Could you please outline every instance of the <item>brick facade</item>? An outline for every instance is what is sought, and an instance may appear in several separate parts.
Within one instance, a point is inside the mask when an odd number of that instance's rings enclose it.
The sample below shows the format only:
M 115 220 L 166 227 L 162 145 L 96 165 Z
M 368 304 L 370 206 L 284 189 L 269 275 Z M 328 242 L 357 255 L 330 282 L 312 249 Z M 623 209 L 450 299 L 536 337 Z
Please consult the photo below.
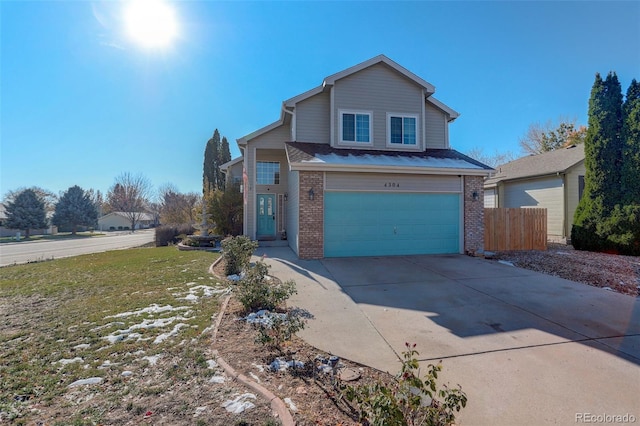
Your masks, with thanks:
M 475 255 L 481 255 L 484 251 L 484 180 L 482 176 L 464 176 L 464 183 L 464 250 L 466 254 Z M 477 200 L 472 199 L 474 191 L 478 194 Z
M 323 227 L 324 215 L 324 179 L 323 172 L 309 171 L 300 171 L 299 178 L 299 258 L 304 259 L 320 259 L 324 257 L 324 248 L 323 243 L 324 231 Z M 313 189 L 314 194 L 313 201 L 309 199 L 309 191 Z

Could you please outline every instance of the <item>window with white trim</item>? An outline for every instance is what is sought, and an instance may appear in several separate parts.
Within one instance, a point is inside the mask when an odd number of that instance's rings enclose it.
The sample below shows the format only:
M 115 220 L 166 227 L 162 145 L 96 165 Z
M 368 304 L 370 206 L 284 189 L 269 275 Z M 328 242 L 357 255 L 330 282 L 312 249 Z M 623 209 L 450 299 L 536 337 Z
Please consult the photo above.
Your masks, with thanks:
M 256 183 L 260 185 L 265 185 L 280 184 L 280 162 L 274 162 L 256 161 Z
M 407 145 L 410 146 L 417 146 L 418 132 L 418 115 L 394 114 L 389 113 L 387 116 L 387 139 L 388 145 L 393 146 Z
M 372 144 L 372 136 L 371 132 L 372 128 L 372 112 L 366 112 L 352 111 L 340 110 L 340 142 L 346 144 Z

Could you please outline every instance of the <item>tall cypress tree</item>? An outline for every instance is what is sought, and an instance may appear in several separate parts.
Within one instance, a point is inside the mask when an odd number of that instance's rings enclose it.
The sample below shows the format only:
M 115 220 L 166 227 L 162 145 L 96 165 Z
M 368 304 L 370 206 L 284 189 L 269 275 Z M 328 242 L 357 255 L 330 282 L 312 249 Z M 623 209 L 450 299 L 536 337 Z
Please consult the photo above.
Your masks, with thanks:
M 622 171 L 622 187 L 625 205 L 634 204 L 640 204 L 640 83 L 633 79 L 627 91 L 623 109 L 622 142 L 622 157 L 624 161 Z
M 212 137 L 208 141 L 205 149 L 203 169 L 203 195 L 217 188 L 217 177 L 220 146 L 221 145 L 220 136 L 218 129 L 215 129 Z
M 222 139 L 219 153 L 218 166 L 216 170 L 217 180 L 217 188 L 224 190 L 226 185 L 225 184 L 225 176 L 220 169 L 220 166 L 231 160 L 231 157 L 229 143 L 226 137 L 223 136 Z

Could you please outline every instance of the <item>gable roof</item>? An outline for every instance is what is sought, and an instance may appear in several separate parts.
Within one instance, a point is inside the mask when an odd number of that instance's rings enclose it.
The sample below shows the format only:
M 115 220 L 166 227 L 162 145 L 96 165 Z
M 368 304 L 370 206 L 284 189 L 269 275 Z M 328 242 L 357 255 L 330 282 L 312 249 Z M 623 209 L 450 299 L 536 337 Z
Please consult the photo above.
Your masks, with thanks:
M 139 221 L 152 221 L 155 219 L 153 214 L 148 213 L 144 212 L 137 212 L 135 213 L 139 215 L 138 218 Z M 110 216 L 119 216 L 128 220 L 129 218 L 128 213 L 126 212 L 111 212 L 98 218 L 98 220 L 100 220 Z
M 344 78 L 374 65 L 383 64 L 396 71 L 422 88 L 425 95 L 425 101 L 447 114 L 449 123 L 458 118 L 460 114 L 432 96 L 435 92 L 435 86 L 411 72 L 386 56 L 382 54 L 327 77 L 323 80 L 322 84 L 305 92 L 283 101 L 279 119 L 272 123 L 247 135 L 237 139 L 238 145 L 245 145 L 248 141 L 257 137 L 284 124 L 289 118 L 295 105 L 300 102 L 318 94 L 330 90 L 337 80 Z
M 240 156 L 225 163 L 219 166 L 220 170 L 224 172 L 225 172 L 231 167 L 238 163 L 243 161 L 244 159 L 244 157 Z
M 555 150 L 536 155 L 525 156 L 500 166 L 496 167 L 497 173 L 485 182 L 485 186 L 490 186 L 502 181 L 541 176 L 567 172 L 565 171 L 583 161 L 585 157 L 584 150 L 584 144 L 579 144 L 564 148 Z
M 425 151 L 415 152 L 370 150 L 335 148 L 325 144 L 294 142 L 285 143 L 288 161 L 292 170 L 321 170 L 344 171 L 373 171 L 425 173 L 458 174 L 488 176 L 492 168 L 452 149 L 429 149 Z

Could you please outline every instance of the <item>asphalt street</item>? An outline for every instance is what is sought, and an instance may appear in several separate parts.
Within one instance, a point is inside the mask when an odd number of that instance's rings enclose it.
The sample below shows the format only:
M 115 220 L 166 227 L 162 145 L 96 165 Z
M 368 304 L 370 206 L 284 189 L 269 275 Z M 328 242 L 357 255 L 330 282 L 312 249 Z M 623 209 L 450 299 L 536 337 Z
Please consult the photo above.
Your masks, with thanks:
M 141 246 L 154 240 L 155 231 L 151 230 L 141 230 L 134 233 L 107 233 L 103 236 L 88 238 L 49 240 L 9 243 L 0 244 L 0 266 L 69 257 L 80 255 Z

